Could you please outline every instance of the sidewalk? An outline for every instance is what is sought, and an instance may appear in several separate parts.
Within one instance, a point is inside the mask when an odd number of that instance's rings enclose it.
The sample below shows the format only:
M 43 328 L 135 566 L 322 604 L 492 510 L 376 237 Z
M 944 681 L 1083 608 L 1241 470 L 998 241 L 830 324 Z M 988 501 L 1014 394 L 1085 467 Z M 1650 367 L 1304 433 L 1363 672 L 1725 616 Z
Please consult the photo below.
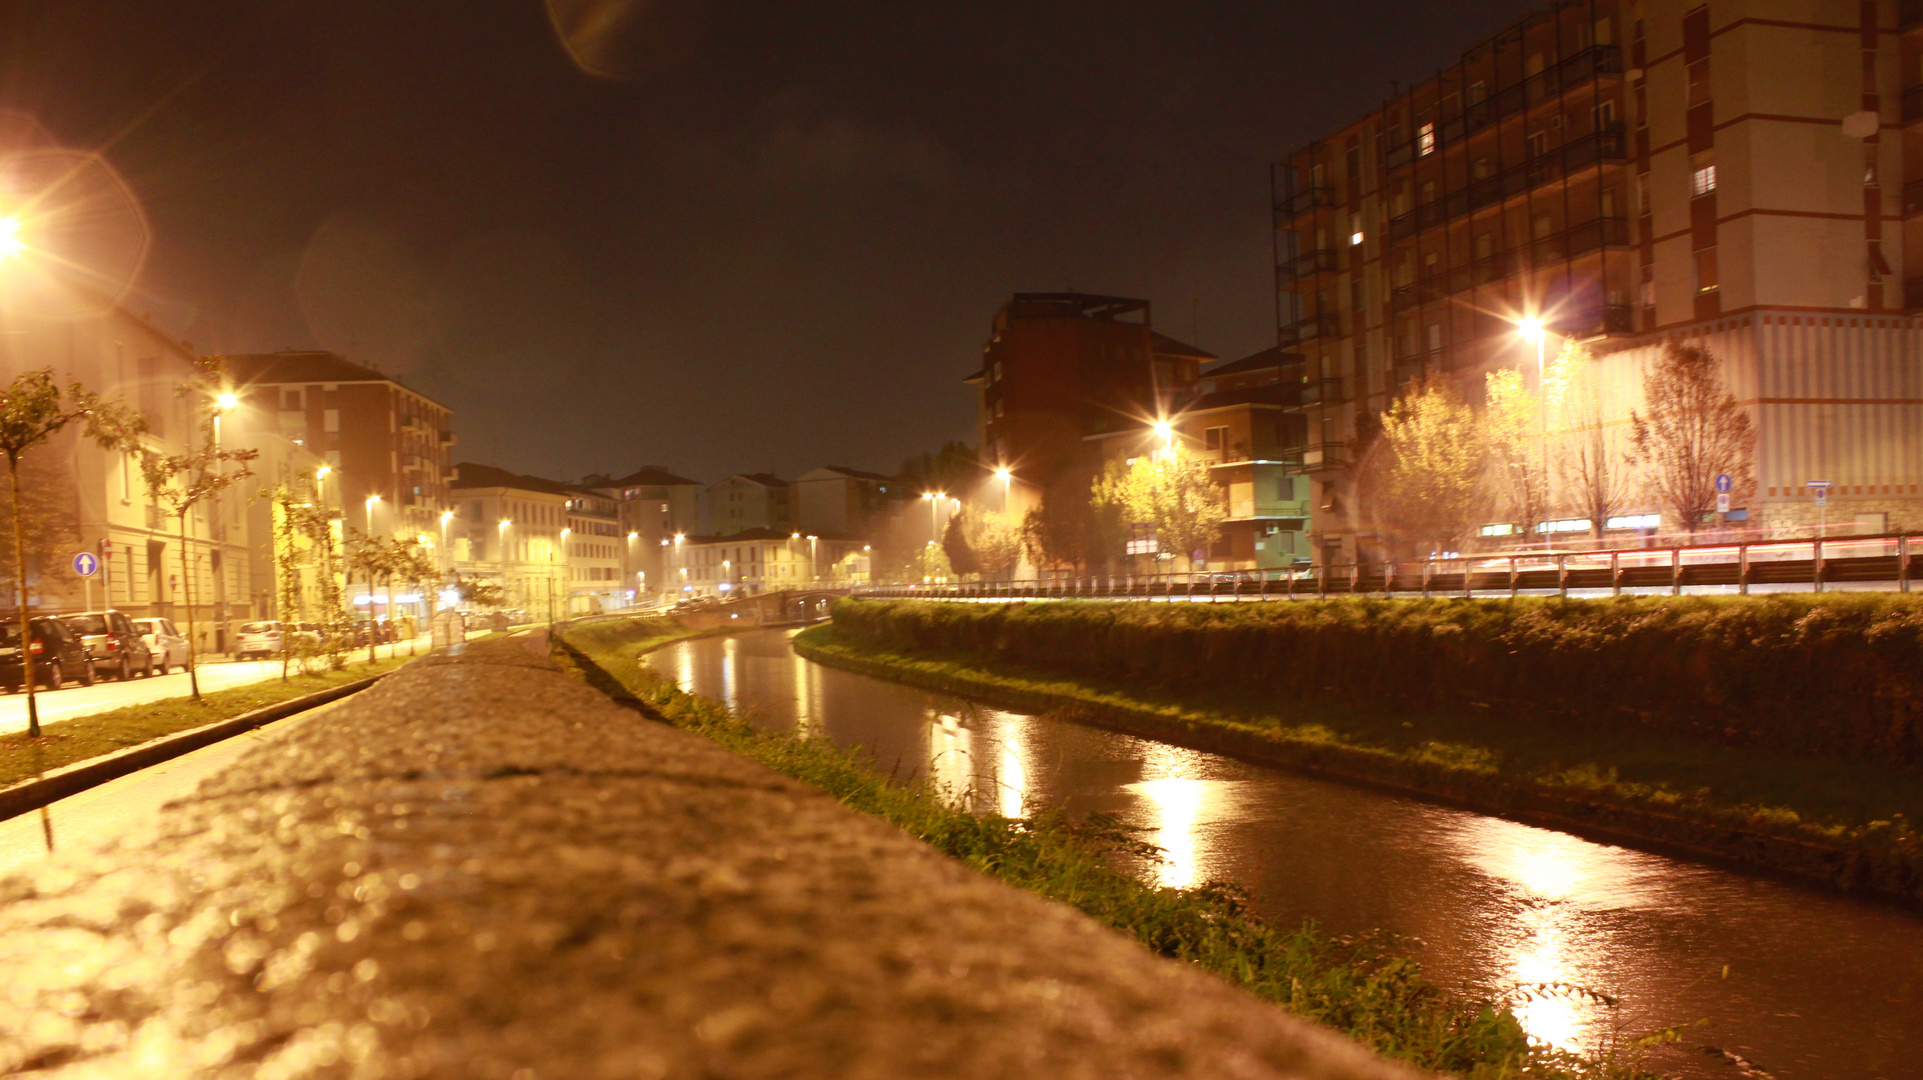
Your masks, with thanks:
M 1077 913 L 978 875 L 895 830 L 695 736 L 639 718 L 559 672 L 521 640 L 497 639 L 433 655 L 242 758 L 157 815 L 154 840 L 62 855 L 0 881 L 0 1073 L 47 1061 L 86 1075 L 443 1077 L 452 1079 L 1049 1077 L 1386 1078 L 1412 1075 L 1186 966 L 1159 958 Z

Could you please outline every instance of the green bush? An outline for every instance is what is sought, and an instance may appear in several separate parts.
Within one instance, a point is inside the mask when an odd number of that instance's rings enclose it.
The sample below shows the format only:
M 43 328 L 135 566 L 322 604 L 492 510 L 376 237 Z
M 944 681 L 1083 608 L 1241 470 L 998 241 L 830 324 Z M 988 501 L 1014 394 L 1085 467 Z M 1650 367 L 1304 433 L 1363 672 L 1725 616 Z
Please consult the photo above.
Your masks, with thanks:
M 1232 604 L 1063 602 L 989 605 L 932 602 L 843 600 L 834 609 L 837 628 L 894 648 L 1010 658 L 1029 668 L 1068 677 L 1120 681 L 1158 692 L 1229 691 L 1286 699 L 1316 698 L 1437 709 L 1492 706 L 1520 723 L 1632 724 L 1721 743 L 1907 764 L 1923 764 L 1923 600 L 1896 593 L 1564 600 L 1360 599 Z

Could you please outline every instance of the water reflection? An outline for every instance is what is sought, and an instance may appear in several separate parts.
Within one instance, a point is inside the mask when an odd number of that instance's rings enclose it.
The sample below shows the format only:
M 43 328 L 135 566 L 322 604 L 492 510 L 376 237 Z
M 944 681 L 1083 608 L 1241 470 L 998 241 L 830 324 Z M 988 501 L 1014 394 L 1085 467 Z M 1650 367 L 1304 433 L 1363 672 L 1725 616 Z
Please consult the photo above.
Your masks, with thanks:
M 1732 1075 L 1725 1059 L 1702 1053 L 1705 1043 L 1725 1047 L 1783 1080 L 1845 1077 L 1923 1080 L 1923 968 L 1923 921 L 1908 913 L 1407 799 L 1057 721 L 996 710 L 811 664 L 796 658 L 779 631 L 683 643 L 653 655 L 650 661 L 691 691 L 719 698 L 772 727 L 795 727 L 868 752 L 885 773 L 926 776 L 969 798 L 971 808 L 1021 817 L 1039 806 L 1112 813 L 1165 851 L 1166 862 L 1142 868 L 1161 886 L 1193 886 L 1214 878 L 1246 885 L 1258 912 L 1286 926 L 1308 917 L 1338 934 L 1396 932 L 1437 984 L 1480 994 L 1512 994 L 1531 1037 L 1562 1047 L 1592 1046 L 1615 1026 L 1635 1033 L 1709 1017 L 1716 1026 L 1656 1055 L 1650 1065 L 1667 1076 L 1715 1080 Z M 1622 1016 L 1561 985 L 1593 988 L 1623 997 Z

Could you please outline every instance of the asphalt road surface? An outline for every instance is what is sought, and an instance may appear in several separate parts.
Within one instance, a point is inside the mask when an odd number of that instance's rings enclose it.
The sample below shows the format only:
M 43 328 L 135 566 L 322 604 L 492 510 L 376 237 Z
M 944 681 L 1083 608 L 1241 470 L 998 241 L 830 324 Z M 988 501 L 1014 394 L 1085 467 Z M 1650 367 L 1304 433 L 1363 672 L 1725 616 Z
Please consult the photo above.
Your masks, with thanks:
M 165 676 L 137 677 L 123 683 L 102 674 L 96 684 L 87 688 L 68 680 L 63 690 L 38 693 L 38 713 L 43 724 L 151 701 L 188 696 L 190 692 L 188 674 L 178 671 Z M 199 683 L 203 693 L 280 677 L 282 664 L 277 660 L 236 662 L 224 661 L 203 662 L 199 669 Z M 22 733 L 27 730 L 26 695 L 24 691 L 10 695 L 0 692 L 0 734 Z M 377 646 L 377 655 L 384 657 L 399 649 L 404 655 L 409 643 Z M 413 644 L 418 655 L 429 651 L 428 640 L 424 635 Z M 365 659 L 365 647 L 349 654 L 352 659 Z

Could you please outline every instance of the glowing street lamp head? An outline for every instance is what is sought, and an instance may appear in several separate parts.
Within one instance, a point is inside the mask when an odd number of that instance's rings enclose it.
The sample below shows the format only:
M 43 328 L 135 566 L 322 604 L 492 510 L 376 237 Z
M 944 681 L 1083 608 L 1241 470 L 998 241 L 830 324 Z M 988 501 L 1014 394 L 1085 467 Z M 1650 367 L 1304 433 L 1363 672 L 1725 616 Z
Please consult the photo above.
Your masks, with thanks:
M 449 524 L 454 516 L 453 511 L 443 511 L 439 516 L 440 523 L 444 527 Z
M 565 527 L 561 529 L 560 534 L 564 538 L 570 535 L 572 531 L 571 528 Z
M 316 479 L 320 480 L 325 478 L 334 470 L 329 466 L 324 465 L 317 468 L 315 474 Z
M 1172 423 L 1166 420 L 1159 420 L 1152 426 L 1156 435 L 1163 439 L 1165 443 L 1173 444 L 1174 430 Z
M 1545 325 L 1539 317 L 1530 316 L 1519 320 L 1516 324 L 1518 334 L 1524 339 L 1533 343 L 1541 343 L 1546 335 Z
M 511 523 L 509 519 L 504 518 L 499 520 L 498 525 L 498 530 L 503 532 L 509 527 Z
M 20 254 L 25 250 L 27 244 L 20 238 L 21 223 L 18 217 L 12 215 L 0 218 L 0 258 L 5 258 Z
M 377 494 L 372 494 L 366 497 L 365 503 L 371 508 L 371 506 L 381 501 L 381 496 Z
M 1009 482 L 1012 478 L 1012 470 L 1005 466 L 994 470 L 994 475 L 1005 484 Z
M 232 392 L 221 392 L 216 398 L 216 404 L 220 410 L 229 410 L 235 408 L 239 403 L 239 397 Z

